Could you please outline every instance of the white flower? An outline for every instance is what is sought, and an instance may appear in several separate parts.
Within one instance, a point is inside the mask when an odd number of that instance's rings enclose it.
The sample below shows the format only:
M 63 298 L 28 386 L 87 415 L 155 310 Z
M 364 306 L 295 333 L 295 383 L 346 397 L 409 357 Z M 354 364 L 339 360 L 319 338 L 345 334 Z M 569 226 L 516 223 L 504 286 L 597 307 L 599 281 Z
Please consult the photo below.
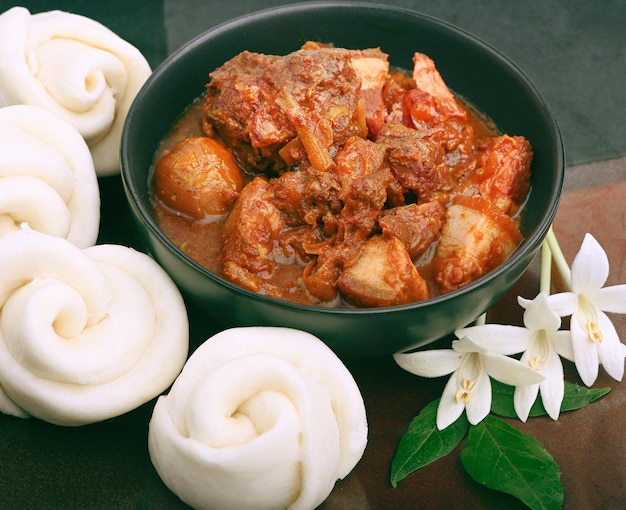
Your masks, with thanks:
M 426 377 L 438 377 L 452 373 L 444 389 L 437 412 L 436 424 L 439 430 L 443 430 L 458 419 L 465 409 L 469 423 L 475 425 L 486 417 L 490 410 L 492 399 L 490 377 L 511 385 L 536 384 L 543 380 L 543 376 L 520 362 L 501 353 L 488 351 L 485 347 L 478 344 L 467 336 L 452 342 L 452 349 L 446 349 L 397 354 L 393 357 L 400 367 L 416 375 Z
M 516 386 L 514 396 L 514 404 L 517 415 L 523 421 L 527 420 L 531 407 L 540 391 L 545 409 L 554 420 L 558 419 L 564 394 L 564 383 L 563 368 L 559 355 L 573 361 L 570 333 L 566 331 L 558 331 L 561 324 L 560 317 L 547 306 L 547 294 L 542 292 L 533 300 L 518 299 L 521 306 L 526 309 L 523 319 L 525 327 L 494 325 L 475 326 L 457 330 L 456 335 L 469 335 L 479 344 L 491 344 L 498 342 L 501 353 L 510 354 L 523 353 L 520 361 L 545 377 L 540 383 Z
M 514 395 L 514 406 L 519 417 L 522 421 L 526 421 L 531 407 L 540 391 L 544 407 L 551 418 L 558 419 L 564 394 L 564 381 L 563 368 L 559 355 L 571 361 L 574 359 L 570 331 L 559 331 L 561 323 L 560 317 L 547 306 L 547 294 L 541 292 L 533 301 L 527 301 L 519 298 L 520 305 L 526 308 L 523 318 L 524 324 L 530 334 L 529 342 L 520 360 L 543 375 L 546 379 L 537 385 L 516 387 Z
M 572 338 L 574 360 L 581 379 L 587 386 L 591 386 L 597 378 L 599 364 L 602 364 L 607 373 L 616 380 L 621 381 L 624 373 L 624 356 L 625 350 L 611 321 L 604 312 L 626 313 L 626 284 L 603 287 L 608 277 L 609 265 L 606 253 L 592 235 L 586 234 L 581 247 L 572 264 L 571 279 L 571 291 L 548 296 L 548 303 L 551 309 L 561 316 L 572 316 L 570 327 Z

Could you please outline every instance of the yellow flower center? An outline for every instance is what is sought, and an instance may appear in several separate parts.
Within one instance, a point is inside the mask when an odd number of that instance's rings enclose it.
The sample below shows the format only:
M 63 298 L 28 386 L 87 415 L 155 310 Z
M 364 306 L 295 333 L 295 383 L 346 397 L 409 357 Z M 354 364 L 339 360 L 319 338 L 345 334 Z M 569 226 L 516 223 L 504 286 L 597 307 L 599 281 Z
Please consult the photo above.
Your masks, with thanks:
M 529 366 L 533 369 L 537 371 L 541 370 L 547 361 L 550 351 L 550 341 L 548 333 L 544 330 L 539 330 L 531 341 L 530 352 Z
M 594 303 L 583 295 L 579 295 L 577 299 L 577 306 L 578 312 L 577 316 L 586 333 L 589 340 L 594 343 L 601 343 L 603 339 L 602 331 L 600 329 L 598 325 L 598 312 Z
M 460 388 L 457 392 L 456 397 L 456 401 L 459 403 L 462 399 L 466 405 L 471 399 L 472 394 L 470 393 L 475 385 L 475 381 L 471 381 L 467 379 L 463 379 L 461 382 Z
M 482 373 L 482 361 L 478 353 L 467 353 L 464 357 L 458 370 L 458 386 L 456 396 L 457 403 L 463 400 L 464 404 L 470 403 L 472 392 L 476 385 Z
M 591 342 L 596 343 L 601 343 L 603 339 L 602 332 L 598 327 L 597 323 L 594 321 L 588 321 L 585 328 L 588 338 Z

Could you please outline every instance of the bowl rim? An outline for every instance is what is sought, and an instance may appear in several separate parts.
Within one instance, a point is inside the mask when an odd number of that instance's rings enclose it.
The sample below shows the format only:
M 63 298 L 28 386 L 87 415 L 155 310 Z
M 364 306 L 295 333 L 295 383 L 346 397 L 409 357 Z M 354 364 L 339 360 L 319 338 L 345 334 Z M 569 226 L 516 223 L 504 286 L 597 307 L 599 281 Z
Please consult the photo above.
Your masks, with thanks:
M 363 9 L 391 11 L 426 21 L 471 41 L 476 46 L 493 55 L 521 81 L 526 89 L 530 90 L 543 111 L 556 143 L 554 155 L 556 159 L 554 185 L 549 197 L 549 205 L 532 231 L 502 264 L 461 288 L 420 301 L 405 304 L 372 308 L 339 308 L 297 303 L 257 293 L 241 287 L 212 272 L 186 254 L 165 235 L 151 213 L 145 208 L 129 171 L 128 153 L 124 150 L 128 143 L 130 123 L 125 121 L 120 152 L 122 181 L 127 194 L 133 201 L 132 205 L 141 216 L 143 228 L 148 228 L 169 251 L 193 269 L 218 284 L 236 293 L 274 306 L 324 314 L 356 316 L 384 314 L 427 308 L 442 302 L 453 300 L 471 292 L 496 278 L 523 259 L 542 242 L 551 227 L 559 205 L 565 176 L 565 154 L 562 136 L 555 115 L 543 95 L 523 69 L 498 49 L 465 29 L 429 14 L 399 6 L 392 6 L 374 2 L 335 0 L 319 0 L 315 1 L 285 4 L 255 11 L 227 20 L 205 30 L 177 48 L 154 69 L 136 96 L 126 118 L 130 120 L 136 107 L 147 93 L 151 83 L 160 78 L 179 57 L 209 39 L 247 24 L 279 14 L 325 9 Z

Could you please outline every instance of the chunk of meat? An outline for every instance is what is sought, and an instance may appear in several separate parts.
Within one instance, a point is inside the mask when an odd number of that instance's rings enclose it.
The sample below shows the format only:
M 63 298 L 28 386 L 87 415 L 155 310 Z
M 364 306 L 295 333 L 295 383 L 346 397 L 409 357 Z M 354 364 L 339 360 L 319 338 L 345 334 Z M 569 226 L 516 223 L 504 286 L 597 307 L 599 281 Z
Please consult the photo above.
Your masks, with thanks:
M 275 252 L 279 247 L 278 241 L 285 224 L 283 216 L 273 203 L 273 189 L 267 180 L 262 177 L 256 177 L 244 187 L 224 225 L 223 236 L 223 245 L 221 255 L 224 268 L 224 274 L 227 278 L 235 272 L 231 265 L 237 265 L 258 276 L 264 274 L 268 277 L 274 269 L 277 257 Z
M 488 199 L 509 215 L 514 215 L 525 200 L 530 189 L 530 169 L 533 157 L 533 153 L 530 143 L 522 136 L 502 135 L 491 139 L 479 156 L 477 164 L 478 168 L 473 178 L 478 181 L 478 188 L 481 195 Z
M 468 112 L 448 88 L 431 58 L 421 53 L 415 53 L 413 76 L 416 87 L 407 91 L 402 97 L 402 107 L 403 111 L 402 124 L 412 128 L 416 131 L 416 135 L 439 145 L 444 154 L 444 161 L 449 173 L 453 175 L 457 173 L 464 174 L 467 164 L 474 162 L 475 136 L 473 124 L 468 121 Z M 445 195 L 441 199 L 446 200 Z
M 377 143 L 385 147 L 387 163 L 395 177 L 405 190 L 413 192 L 417 197 L 419 202 L 428 202 L 438 198 L 438 194 L 449 189 L 449 170 L 444 160 L 445 152 L 439 143 L 423 137 L 414 129 L 398 124 L 391 125 L 386 124 L 381 131 Z M 447 202 L 449 196 L 445 195 L 441 199 L 443 203 Z
M 336 168 L 336 174 L 343 188 L 347 188 L 356 180 L 376 173 L 385 166 L 385 152 L 386 148 L 382 145 L 360 137 L 351 137 L 335 156 Z
M 449 292 L 468 284 L 500 265 L 512 252 L 522 240 L 522 235 L 513 220 L 500 209 L 481 196 L 470 196 L 458 195 L 446 211 L 446 218 L 433 262 L 435 279 L 442 293 Z
M 379 219 L 379 224 L 385 237 L 396 237 L 403 243 L 412 259 L 424 253 L 439 237 L 445 217 L 445 209 L 438 201 L 432 201 L 420 205 L 412 204 L 393 208 L 382 212 Z
M 206 119 L 233 149 L 238 160 L 249 170 L 280 173 L 293 164 L 313 164 L 327 170 L 330 155 L 354 135 L 366 136 L 366 126 L 364 110 L 359 92 L 362 83 L 352 65 L 350 50 L 329 48 L 299 50 L 282 57 L 263 56 L 245 51 L 210 74 L 204 108 Z M 297 139 L 304 151 L 293 151 L 287 163 L 280 155 L 281 148 Z M 302 161 L 293 161 L 294 155 L 307 158 Z M 251 69 L 256 61 L 258 68 Z
M 416 52 L 413 57 L 414 68 L 412 76 L 416 86 L 415 93 L 420 94 L 421 100 L 416 102 L 412 117 L 416 123 L 424 123 L 431 126 L 445 121 L 452 118 L 466 120 L 468 114 L 458 103 L 441 76 L 432 59 L 423 53 Z
M 359 231 L 362 236 L 369 236 L 376 226 L 376 221 L 387 200 L 387 189 L 393 179 L 391 172 L 385 162 L 385 148 L 379 144 L 359 137 L 352 137 L 337 154 L 335 159 L 338 178 L 342 186 L 338 197 L 343 201 L 343 207 L 340 218 L 340 227 L 344 228 L 346 234 L 352 235 Z
M 329 237 L 337 231 L 335 216 L 339 214 L 343 205 L 338 197 L 341 185 L 335 172 L 323 172 L 311 167 L 292 172 L 285 172 L 281 176 L 270 181 L 275 193 L 275 204 L 284 214 L 289 225 L 294 226 L 305 224 L 313 227 L 320 224 L 324 225 L 324 233 Z
M 317 111 L 311 111 L 302 107 L 288 89 L 282 89 L 275 99 L 276 103 L 287 117 L 295 130 L 297 139 L 304 149 L 310 165 L 319 170 L 326 171 L 332 167 L 333 161 L 331 150 L 333 143 L 332 121 Z M 299 160 L 292 163 L 297 164 Z
M 243 174 L 229 151 L 216 140 L 206 137 L 194 137 L 185 140 L 176 146 L 160 160 L 155 170 L 154 181 L 155 193 L 163 203 L 174 210 L 196 219 L 202 219 L 208 216 L 225 214 L 236 199 L 244 184 Z
M 348 52 L 352 66 L 360 82 L 359 95 L 363 102 L 367 134 L 370 138 L 375 139 L 387 116 L 387 111 L 383 96 L 383 91 L 386 85 L 389 72 L 388 55 L 376 47 L 363 50 L 341 50 Z M 331 45 L 314 41 L 308 41 L 303 45 L 302 49 L 316 50 L 322 48 L 334 48 Z M 367 136 L 364 131 L 363 136 Z
M 403 72 L 390 70 L 387 80 L 382 90 L 383 100 L 387 113 L 385 122 L 389 124 L 403 124 L 410 125 L 405 118 L 404 97 L 407 92 L 415 87 L 415 85 L 411 77 Z
M 338 295 L 337 280 L 340 274 L 346 255 L 346 247 L 342 245 L 335 245 L 329 241 L 328 242 L 319 244 L 314 250 L 318 252 L 318 257 L 310 262 L 305 268 L 303 272 L 303 282 L 308 292 L 324 303 L 330 303 L 338 299 Z
M 383 99 L 383 89 L 386 83 L 389 70 L 389 64 L 387 60 L 387 55 L 378 50 L 367 52 L 360 52 L 352 57 L 351 61 L 357 75 L 361 82 L 360 95 L 364 101 L 366 122 L 368 130 L 368 136 L 375 140 L 385 121 L 387 114 L 386 108 Z
M 293 131 L 286 118 L 282 117 L 268 118 L 266 123 L 256 123 L 263 128 L 267 148 L 253 148 L 248 133 L 250 123 L 253 116 L 258 116 L 264 101 L 262 78 L 268 66 L 281 57 L 243 51 L 209 74 L 210 80 L 206 87 L 206 93 L 203 107 L 205 120 L 204 125 L 224 139 L 241 165 L 248 170 L 264 171 L 270 166 L 273 153 L 272 139 L 274 144 L 282 142 L 293 136 Z
M 394 306 L 422 300 L 429 297 L 429 293 L 427 283 L 421 276 L 412 261 L 402 242 L 396 238 L 387 238 L 377 235 L 370 238 L 352 260 L 345 262 L 343 270 L 337 281 L 337 285 L 346 300 L 358 306 L 371 307 Z
M 292 229 L 288 228 L 273 232 L 272 250 L 268 251 L 269 243 L 262 248 L 267 254 L 266 265 L 247 264 L 256 258 L 232 258 L 223 262 L 222 275 L 232 282 L 248 290 L 264 295 L 293 302 L 310 305 L 316 305 L 326 301 L 320 299 L 312 293 L 303 292 L 303 270 L 311 259 L 303 248 L 312 231 L 306 227 Z

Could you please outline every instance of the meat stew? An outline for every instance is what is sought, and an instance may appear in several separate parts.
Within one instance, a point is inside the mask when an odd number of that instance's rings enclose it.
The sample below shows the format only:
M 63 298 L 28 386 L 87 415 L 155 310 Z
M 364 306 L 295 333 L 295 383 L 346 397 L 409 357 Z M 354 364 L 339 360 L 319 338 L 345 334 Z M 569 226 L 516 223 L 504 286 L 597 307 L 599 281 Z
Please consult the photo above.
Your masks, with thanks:
M 209 74 L 206 92 L 185 113 L 162 142 L 155 155 L 153 186 L 155 210 L 163 230 L 178 247 L 211 271 L 251 291 L 304 304 L 338 307 L 375 307 L 401 305 L 461 288 L 501 264 L 523 239 L 518 224 L 530 186 L 531 146 L 525 138 L 501 133 L 487 117 L 449 90 L 431 58 L 416 51 L 411 72 L 391 68 L 386 54 L 379 49 L 352 50 L 311 42 L 289 55 L 279 56 L 243 52 Z

